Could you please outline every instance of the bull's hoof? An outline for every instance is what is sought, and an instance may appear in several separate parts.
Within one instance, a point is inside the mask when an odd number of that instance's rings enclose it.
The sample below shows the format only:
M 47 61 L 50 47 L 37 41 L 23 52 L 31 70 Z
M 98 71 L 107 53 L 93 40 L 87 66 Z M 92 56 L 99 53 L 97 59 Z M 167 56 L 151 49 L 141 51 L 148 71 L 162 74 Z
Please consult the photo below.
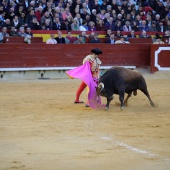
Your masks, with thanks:
M 124 106 L 120 108 L 120 111 L 124 110 Z
M 153 103 L 150 104 L 152 105 L 150 106 L 155 107 L 155 104 Z
M 107 106 L 105 106 L 104 110 L 108 110 L 110 108 Z

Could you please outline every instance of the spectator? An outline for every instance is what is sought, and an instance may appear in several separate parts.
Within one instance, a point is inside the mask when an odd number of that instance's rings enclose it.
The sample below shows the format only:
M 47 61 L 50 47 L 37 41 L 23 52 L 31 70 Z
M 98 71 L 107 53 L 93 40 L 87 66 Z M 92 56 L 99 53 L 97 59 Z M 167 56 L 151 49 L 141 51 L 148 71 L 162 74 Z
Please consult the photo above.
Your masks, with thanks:
M 78 24 L 76 19 L 74 19 L 72 24 L 71 25 L 71 30 L 75 31 L 79 31 L 79 24 Z
M 31 12 L 27 15 L 26 19 L 26 23 L 29 25 L 33 19 L 33 18 L 37 17 L 35 15 L 35 13 L 33 9 L 29 11 Z
M 107 5 L 106 9 L 106 13 L 107 12 L 111 14 L 112 10 L 112 6 L 111 5 Z
M 88 24 L 91 20 L 91 19 L 90 15 L 86 15 L 85 19 L 87 23 L 87 26 Z
M 83 21 L 83 20 L 80 15 L 81 14 L 77 13 L 74 19 L 75 20 L 77 20 L 78 25 L 81 26 Z
M 165 30 L 165 26 L 162 21 L 160 21 L 158 27 L 159 27 L 159 31 L 162 32 L 166 31 Z
M 109 29 L 113 31 L 115 30 L 115 24 L 113 20 L 113 17 L 110 17 L 109 19 L 105 24 L 106 29 Z
M 8 10 L 7 17 L 5 17 L 10 19 L 11 22 L 12 20 L 13 19 L 15 15 L 14 11 L 14 7 L 10 7 L 9 12 Z M 15 1 L 10 1 L 13 2 Z
M 81 33 L 78 37 L 78 39 L 80 35 L 81 37 L 82 37 L 82 41 L 85 43 L 86 43 L 86 38 L 89 38 L 89 35 L 86 34 L 86 31 L 82 31 Z
M 22 25 L 22 24 L 19 20 L 18 16 L 15 15 L 12 21 L 11 25 L 15 27 L 17 29 L 19 29 Z
M 148 27 L 150 28 L 152 24 L 152 20 L 151 15 L 147 15 L 146 20 Z
M 130 32 L 132 29 L 129 21 L 126 21 L 124 26 L 123 27 L 123 31 L 126 32 Z
M 20 27 L 19 30 L 18 35 L 22 37 L 26 37 L 27 35 L 25 32 L 25 31 L 24 27 Z
M 31 22 L 29 24 L 29 28 L 30 26 L 31 30 L 41 30 L 42 28 L 37 20 L 37 18 L 35 17 L 33 17 Z
M 14 11 L 15 15 L 18 15 L 16 16 L 21 17 L 21 14 L 24 13 L 25 13 L 24 8 L 23 6 L 18 4 L 18 5 L 15 6 Z
M 122 21 L 118 20 L 117 19 L 114 31 L 118 31 L 117 30 L 123 31 L 123 26 L 122 28 L 121 22 Z
M 58 17 L 60 22 L 63 22 L 62 12 L 61 14 L 60 9 L 59 7 L 55 7 L 54 9 L 55 17 Z
M 139 24 L 139 27 L 140 31 L 146 30 L 145 31 L 147 32 L 151 31 L 150 30 L 145 20 L 141 20 L 143 21 Z
M 0 44 L 2 44 L 4 39 L 2 32 L 0 32 Z
M 39 23 L 41 22 L 41 18 L 43 14 L 42 11 L 43 11 L 43 7 L 41 6 L 40 6 L 36 8 L 35 11 L 35 15 Z
M 88 27 L 88 31 L 96 31 L 96 27 L 94 22 L 92 20 L 90 23 L 89 21 Z
M 145 30 L 143 30 L 141 34 L 140 33 L 139 38 L 151 38 L 151 36 L 149 34 L 148 36 Z
M 160 16 L 160 14 L 156 14 L 155 17 L 154 22 L 155 20 L 158 25 L 160 21 L 161 21 Z
M 9 0 L 2 0 L 3 12 L 4 10 L 5 14 L 7 14 L 10 8 L 8 1 Z
M 117 30 L 115 35 L 117 39 L 118 38 L 119 38 L 123 36 L 123 33 L 122 35 L 121 30 Z
M 66 31 L 71 30 L 71 23 L 66 19 L 65 21 L 61 23 L 61 30 L 68 30 Z
M 17 31 L 16 30 L 15 26 L 12 26 L 10 30 L 9 35 L 14 37 L 19 36 Z
M 54 34 L 50 34 L 50 38 L 46 41 L 46 44 L 57 44 L 57 41 L 55 39 L 55 35 Z
M 63 20 L 64 20 L 68 19 L 69 15 L 72 19 L 72 15 L 69 11 L 69 8 L 65 8 L 64 13 L 63 11 L 62 16 Z
M 100 19 L 103 20 L 105 19 L 105 14 L 106 12 L 103 8 L 100 12 Z
M 125 41 L 125 37 L 123 36 L 121 36 L 119 41 L 118 39 L 115 43 L 116 44 L 129 44 L 129 42 L 127 41 Z
M 157 25 L 155 21 L 152 21 L 152 24 L 150 28 L 148 29 L 152 32 L 160 32 L 160 28 L 159 25 Z
M 122 14 L 120 12 L 117 16 L 117 21 L 123 22 L 121 21 L 123 21 L 122 16 Z
M 101 19 L 98 21 L 97 22 L 96 31 L 105 31 L 106 29 L 104 23 L 105 22 Z
M 93 37 L 90 41 L 90 43 L 101 43 L 100 38 L 99 40 L 98 35 L 99 34 L 95 33 L 94 38 Z
M 21 16 L 19 18 L 19 22 L 22 24 L 20 25 L 24 27 L 28 26 L 26 19 L 25 13 L 21 13 Z
M 59 18 L 60 17 L 55 17 L 52 27 L 53 30 L 61 30 L 61 24 Z
M 44 26 L 44 30 L 52 30 L 52 27 L 50 23 L 50 19 L 45 19 L 45 22 L 43 26 Z
M 97 21 L 96 23 L 97 10 L 96 9 L 92 9 L 91 20 L 92 21 L 95 23 L 96 26 Z
M 163 37 L 166 38 L 170 38 L 170 30 L 166 30 Z
M 165 27 L 165 30 L 169 30 L 170 32 L 170 20 L 168 20 Z
M 109 38 L 112 33 L 113 32 L 109 29 L 108 28 L 105 38 Z
M 130 21 L 129 22 L 131 26 L 133 19 L 132 21 L 131 14 L 127 14 L 125 20 L 124 21 L 126 24 L 126 21 Z
M 109 22 L 110 17 L 110 13 L 106 13 L 105 16 L 104 21 L 105 25 L 108 21 Z
M 136 19 L 136 11 L 133 9 L 131 12 L 131 17 L 132 21 L 135 21 Z
M 18 35 L 22 37 L 24 37 L 24 42 L 30 44 L 31 44 L 31 36 L 25 33 L 25 31 L 24 27 L 20 27 L 19 30 Z
M 100 6 L 100 9 L 106 11 L 107 7 L 107 0 L 103 0 L 103 2 Z
M 129 33 L 127 37 L 130 38 L 136 38 L 135 31 L 133 30 L 131 30 L 130 35 Z
M 114 33 L 111 33 L 110 37 L 108 39 L 107 37 L 106 43 L 111 44 L 115 44 L 115 37 Z
M 2 32 L 1 32 L 3 37 L 9 37 L 9 35 L 7 31 L 7 27 L 2 27 Z
M 89 16 L 91 15 L 87 12 L 87 8 L 83 8 L 82 11 L 80 11 L 81 18 L 84 20 L 86 19 L 86 15 L 90 15 Z
M 82 24 L 79 28 L 80 31 L 88 31 L 87 21 L 85 19 L 82 23 Z
M 164 19 L 168 14 L 170 9 L 169 5 L 166 5 L 162 11 L 161 10 L 160 16 L 161 20 L 165 20 Z
M 49 12 L 47 10 L 41 18 L 41 25 L 45 25 L 47 23 L 45 23 L 47 19 L 50 21 L 50 26 L 52 26 L 52 19 Z
M 73 43 L 76 44 L 84 44 L 83 39 L 82 35 L 81 37 L 80 35 L 79 38 Z
M 2 11 L 0 13 L 0 29 L 5 19 L 5 13 L 6 12 Z
M 67 31 L 67 35 L 66 37 L 70 42 L 71 43 L 75 43 L 73 42 L 77 40 L 77 37 L 72 36 L 71 31 Z
M 25 32 L 26 34 L 31 36 L 32 37 L 33 37 L 33 33 L 31 32 L 31 28 L 29 27 L 27 27 Z
M 116 22 L 117 16 L 116 11 L 117 10 L 113 9 L 111 15 L 111 17 L 113 17 L 114 24 Z
M 139 26 L 138 26 L 136 21 L 133 21 L 132 24 L 131 29 L 135 31 L 136 32 L 140 31 L 139 30 Z
M 90 39 L 93 39 L 95 36 L 95 32 L 91 32 L 89 36 Z
M 57 42 L 57 44 L 65 44 L 66 43 L 65 39 L 62 35 L 62 32 L 60 31 L 58 31 L 58 37 L 55 38 L 55 39 Z
M 4 23 L 3 22 L 2 27 L 6 27 L 8 30 L 11 29 L 11 23 L 10 19 L 6 19 Z

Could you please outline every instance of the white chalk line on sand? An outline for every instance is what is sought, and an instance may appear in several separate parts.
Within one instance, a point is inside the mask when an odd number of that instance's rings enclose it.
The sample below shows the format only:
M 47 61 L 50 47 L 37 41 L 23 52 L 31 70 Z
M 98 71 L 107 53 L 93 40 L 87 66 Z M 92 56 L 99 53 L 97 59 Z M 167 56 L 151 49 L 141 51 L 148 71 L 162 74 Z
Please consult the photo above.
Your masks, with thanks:
M 101 136 L 103 137 L 99 137 L 103 140 L 107 141 L 111 141 L 115 144 L 114 145 L 123 147 L 124 148 L 132 151 L 140 154 L 144 154 L 149 156 L 152 157 L 157 157 L 158 155 L 151 153 L 150 153 L 147 151 L 136 148 L 131 146 L 119 141 L 112 139 L 112 137 L 106 136 Z

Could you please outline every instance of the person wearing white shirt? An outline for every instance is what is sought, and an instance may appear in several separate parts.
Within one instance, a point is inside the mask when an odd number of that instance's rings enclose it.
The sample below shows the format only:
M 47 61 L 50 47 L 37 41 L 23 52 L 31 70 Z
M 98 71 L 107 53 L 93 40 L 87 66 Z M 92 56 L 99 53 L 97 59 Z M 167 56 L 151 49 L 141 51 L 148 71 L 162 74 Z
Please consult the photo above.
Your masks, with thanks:
M 54 34 L 50 34 L 51 39 L 50 37 L 46 42 L 46 44 L 57 44 L 57 41 L 53 38 L 55 38 L 55 35 Z

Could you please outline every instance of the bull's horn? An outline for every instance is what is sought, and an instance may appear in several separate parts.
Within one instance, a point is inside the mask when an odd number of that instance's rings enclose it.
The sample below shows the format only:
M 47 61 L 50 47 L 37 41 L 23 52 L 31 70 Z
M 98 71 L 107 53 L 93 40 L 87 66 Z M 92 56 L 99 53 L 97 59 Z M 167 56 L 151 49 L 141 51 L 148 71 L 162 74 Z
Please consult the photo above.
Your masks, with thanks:
M 99 83 L 98 86 L 98 87 L 100 90 L 101 92 L 104 88 L 104 84 L 103 83 Z

